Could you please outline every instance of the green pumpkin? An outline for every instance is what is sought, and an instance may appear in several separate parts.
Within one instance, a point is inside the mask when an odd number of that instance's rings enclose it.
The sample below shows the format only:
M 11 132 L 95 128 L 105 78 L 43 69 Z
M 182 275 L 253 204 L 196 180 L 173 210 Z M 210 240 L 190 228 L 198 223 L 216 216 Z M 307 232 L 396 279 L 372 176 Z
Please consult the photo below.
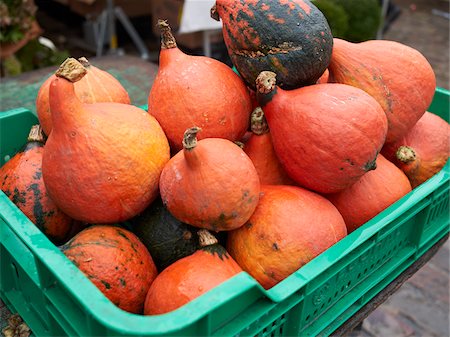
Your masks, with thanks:
M 158 198 L 143 212 L 129 221 L 129 227 L 134 234 L 136 234 L 148 249 L 159 271 L 161 271 L 174 262 L 186 256 L 190 255 L 200 248 L 199 238 L 197 233 L 198 229 L 182 222 L 176 219 L 164 206 L 160 198 Z

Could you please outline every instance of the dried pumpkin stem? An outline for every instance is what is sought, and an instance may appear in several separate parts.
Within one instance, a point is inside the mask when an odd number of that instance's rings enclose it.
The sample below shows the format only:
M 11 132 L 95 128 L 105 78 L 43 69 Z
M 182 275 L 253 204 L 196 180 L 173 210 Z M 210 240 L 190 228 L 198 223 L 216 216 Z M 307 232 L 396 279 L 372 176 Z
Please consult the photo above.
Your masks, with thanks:
M 220 19 L 220 17 L 217 11 L 217 8 L 216 3 L 215 6 L 214 4 L 210 10 L 210 14 L 211 18 L 217 21 L 221 20 Z
M 161 32 L 161 48 L 164 49 L 177 48 L 176 40 L 175 39 L 171 31 L 171 27 L 170 26 L 167 22 L 167 20 L 163 20 L 159 19 L 157 25 Z
M 242 149 L 244 149 L 245 145 L 243 142 L 239 141 L 234 141 L 234 143 Z
M 269 132 L 269 130 L 267 122 L 263 111 L 261 107 L 256 107 L 253 111 L 251 115 L 251 130 L 254 134 L 259 135 L 261 135 Z
M 45 143 L 45 137 L 41 126 L 39 125 L 33 125 L 31 128 L 31 129 L 28 136 L 28 142 L 39 142 L 43 144 Z
M 400 146 L 396 153 L 396 156 L 398 160 L 404 163 L 408 163 L 415 160 L 416 158 L 416 154 L 414 150 L 410 147 L 406 146 Z
M 189 150 L 190 150 L 196 147 L 197 143 L 197 139 L 196 136 L 199 131 L 201 131 L 201 128 L 199 127 L 194 127 L 187 129 L 184 134 L 183 142 L 182 142 L 184 149 Z
M 86 68 L 90 67 L 91 65 L 87 58 L 83 57 L 79 57 L 81 58 L 78 58 L 78 61 Z
M 276 85 L 276 75 L 274 72 L 268 71 L 262 71 L 258 76 L 256 80 L 256 87 L 258 92 L 262 94 L 267 94 L 271 92 L 275 89 Z
M 199 243 L 201 247 L 204 247 L 212 245 L 219 243 L 218 242 L 217 238 L 208 231 L 209 230 L 204 229 L 200 229 L 197 233 L 199 237 Z
M 76 82 L 78 81 L 86 75 L 87 71 L 85 67 L 78 61 L 74 58 L 67 58 L 61 65 L 55 74 L 56 76 L 64 78 L 69 81 L 72 82 Z

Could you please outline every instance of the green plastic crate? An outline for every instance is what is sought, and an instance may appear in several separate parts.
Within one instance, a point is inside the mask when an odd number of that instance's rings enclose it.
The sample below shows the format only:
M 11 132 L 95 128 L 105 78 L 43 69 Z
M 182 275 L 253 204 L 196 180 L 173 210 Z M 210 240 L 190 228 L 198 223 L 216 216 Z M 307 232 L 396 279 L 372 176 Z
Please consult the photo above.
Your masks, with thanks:
M 264 290 L 247 273 L 243 272 L 177 310 L 160 316 L 143 316 L 127 313 L 114 306 L 10 201 L 4 194 L 0 192 L 0 247 L 1 263 L 0 294 L 2 299 L 13 311 L 17 311 L 32 329 L 36 336 L 219 336 L 304 336 L 329 335 L 361 308 L 449 232 L 449 185 L 450 169 L 448 163 L 439 173 L 309 263 L 268 291 Z M 25 144 L 29 127 L 38 121 L 28 110 L 18 109 L 0 114 L 0 165 Z M 430 110 L 448 120 L 450 92 L 438 88 Z

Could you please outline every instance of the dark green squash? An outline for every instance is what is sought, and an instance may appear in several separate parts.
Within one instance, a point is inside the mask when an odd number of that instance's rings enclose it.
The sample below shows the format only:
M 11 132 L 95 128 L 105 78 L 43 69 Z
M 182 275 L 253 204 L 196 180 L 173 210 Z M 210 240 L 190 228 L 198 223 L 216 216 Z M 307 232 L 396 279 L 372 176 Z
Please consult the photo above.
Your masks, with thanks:
M 193 227 L 178 220 L 164 207 L 160 198 L 158 198 L 143 212 L 129 221 L 128 225 L 132 232 L 137 235 L 149 251 L 159 271 L 161 271 L 174 262 L 193 253 L 200 247 L 198 233 L 197 235 L 198 228 Z
M 223 24 L 223 36 L 230 57 L 234 65 L 248 86 L 255 89 L 255 80 L 261 71 L 269 70 L 277 74 L 277 82 L 282 89 L 293 89 L 304 86 L 314 84 L 326 69 L 330 61 L 333 42 L 333 37 L 327 21 L 322 12 L 308 0 L 279 0 L 265 1 L 261 0 L 243 1 L 216 0 L 216 4 L 211 11 L 211 16 L 216 19 L 221 19 Z

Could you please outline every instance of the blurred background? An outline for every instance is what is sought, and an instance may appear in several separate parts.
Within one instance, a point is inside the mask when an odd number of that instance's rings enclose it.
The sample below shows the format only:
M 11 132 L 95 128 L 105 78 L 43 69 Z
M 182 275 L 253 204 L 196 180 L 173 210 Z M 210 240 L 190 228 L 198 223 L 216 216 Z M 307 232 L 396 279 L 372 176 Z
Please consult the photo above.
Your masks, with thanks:
M 75 57 L 85 56 L 90 57 L 112 54 L 136 55 L 148 61 L 157 63 L 159 50 L 159 33 L 155 25 L 159 18 L 167 19 L 176 35 L 179 47 L 190 54 L 205 54 L 230 64 L 220 29 L 220 24 L 209 18 L 209 9 L 214 2 L 209 0 L 8 0 L 0 0 L 0 16 L 1 76 L 14 76 L 24 72 L 52 65 L 57 65 L 69 55 Z M 416 48 L 426 56 L 432 65 L 438 77 L 438 85 L 449 89 L 449 0 L 313 0 L 314 4 L 323 12 L 329 23 L 334 36 L 355 42 L 378 38 L 388 39 L 401 42 Z

